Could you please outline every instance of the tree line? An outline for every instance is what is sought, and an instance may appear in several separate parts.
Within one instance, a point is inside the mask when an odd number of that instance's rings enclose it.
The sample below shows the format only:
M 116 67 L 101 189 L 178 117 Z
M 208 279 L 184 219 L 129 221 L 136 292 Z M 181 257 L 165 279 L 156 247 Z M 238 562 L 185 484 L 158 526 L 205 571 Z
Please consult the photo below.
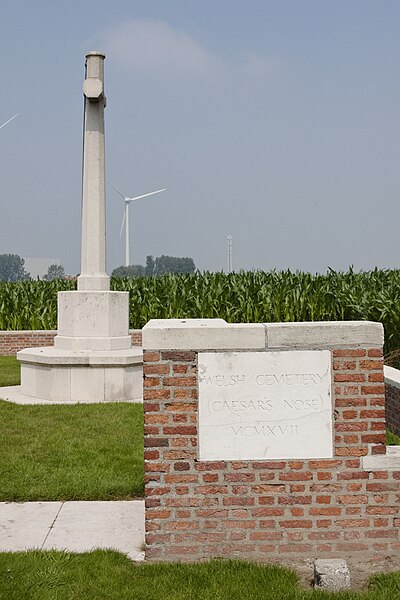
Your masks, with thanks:
M 194 273 L 196 269 L 193 259 L 188 257 L 175 257 L 163 255 L 155 258 L 149 254 L 146 259 L 146 264 L 145 266 L 138 264 L 127 266 L 120 266 L 112 271 L 112 277 L 131 277 L 161 275 L 169 273 L 180 273 L 185 274 L 190 273 Z
M 171 273 L 194 273 L 196 269 L 193 259 L 186 257 L 175 257 L 163 255 L 155 258 L 151 255 L 146 257 L 146 265 L 131 265 L 127 267 L 121 266 L 112 271 L 112 277 L 130 277 L 160 275 Z M 31 275 L 25 268 L 25 262 L 23 258 L 15 254 L 0 254 L 0 281 L 13 282 L 22 281 L 31 279 Z M 65 277 L 65 271 L 63 266 L 54 264 L 48 267 L 48 270 L 42 279 L 50 281 L 56 279 L 61 279 Z
M 25 268 L 25 260 L 17 254 L 0 254 L 0 281 L 13 282 L 22 281 L 31 279 L 30 273 Z M 48 267 L 48 270 L 42 279 L 50 281 L 56 279 L 65 277 L 65 273 L 64 269 L 61 265 L 53 264 Z

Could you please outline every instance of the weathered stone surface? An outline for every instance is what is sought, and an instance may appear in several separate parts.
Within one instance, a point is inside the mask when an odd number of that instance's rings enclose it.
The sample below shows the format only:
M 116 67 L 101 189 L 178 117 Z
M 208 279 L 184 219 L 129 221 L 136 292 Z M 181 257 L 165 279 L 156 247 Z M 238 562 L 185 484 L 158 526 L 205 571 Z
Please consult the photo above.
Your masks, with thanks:
M 330 351 L 286 351 L 282 352 L 265 352 L 199 353 L 198 361 L 199 381 L 199 460 L 256 460 L 290 458 L 329 458 L 333 457 Z
M 314 562 L 314 587 L 316 588 L 335 591 L 350 588 L 350 574 L 345 559 L 316 559 Z

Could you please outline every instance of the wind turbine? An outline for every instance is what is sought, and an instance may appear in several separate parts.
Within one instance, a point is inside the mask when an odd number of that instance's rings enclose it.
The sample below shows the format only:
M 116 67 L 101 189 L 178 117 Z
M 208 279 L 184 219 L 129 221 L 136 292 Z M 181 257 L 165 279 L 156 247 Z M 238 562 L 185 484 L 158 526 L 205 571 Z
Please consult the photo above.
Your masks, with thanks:
M 110 183 L 109 184 L 117 193 L 123 197 L 125 204 L 124 214 L 121 226 L 120 235 L 120 239 L 122 236 L 123 228 L 125 223 L 125 266 L 130 266 L 130 257 L 129 234 L 129 206 L 131 202 L 138 200 L 142 198 L 156 194 L 167 190 L 165 188 L 148 193 L 138 196 L 134 197 L 130 197 L 126 196 L 119 190 Z
M 17 113 L 1 125 L 0 124 L 0 129 L 7 125 L 9 123 L 18 116 L 19 116 L 20 113 Z

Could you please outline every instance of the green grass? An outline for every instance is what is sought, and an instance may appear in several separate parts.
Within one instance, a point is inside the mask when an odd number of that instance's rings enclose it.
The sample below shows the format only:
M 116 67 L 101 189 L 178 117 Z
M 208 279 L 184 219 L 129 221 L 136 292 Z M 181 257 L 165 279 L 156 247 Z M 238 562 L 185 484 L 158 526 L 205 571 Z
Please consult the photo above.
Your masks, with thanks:
M 0 356 L 0 386 L 11 386 L 20 384 L 20 365 L 15 356 Z
M 393 433 L 389 431 L 387 431 L 386 434 L 386 444 L 389 445 L 400 445 L 400 437 Z
M 296 573 L 282 567 L 229 560 L 218 560 L 197 564 L 134 564 L 125 556 L 116 552 L 98 550 L 90 553 L 78 554 L 71 553 L 31 551 L 23 553 L 0 553 L 0 600 L 221 600 L 279 600 L 393 600 L 400 595 L 400 573 L 376 576 L 371 581 L 368 592 L 343 592 L 331 593 L 300 589 Z
M 69 500 L 109 500 L 130 498 L 143 495 L 143 405 L 125 403 L 60 406 L 20 406 L 0 400 L 0 501 Z

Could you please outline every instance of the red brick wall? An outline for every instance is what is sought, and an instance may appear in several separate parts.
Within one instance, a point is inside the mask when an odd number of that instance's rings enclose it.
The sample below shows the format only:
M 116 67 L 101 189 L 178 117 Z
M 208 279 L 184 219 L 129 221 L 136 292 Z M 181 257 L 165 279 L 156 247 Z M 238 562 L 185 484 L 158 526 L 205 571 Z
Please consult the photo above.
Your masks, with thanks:
M 392 432 L 400 436 L 400 389 L 391 384 L 386 383 L 385 387 L 386 409 L 386 421 L 387 429 Z
M 17 351 L 26 348 L 34 347 L 51 346 L 54 344 L 54 338 L 58 331 L 38 330 L 26 331 L 0 331 L 0 355 L 15 355 Z M 132 337 L 133 346 L 141 346 L 142 340 L 142 335 L 141 330 L 129 330 Z
M 197 416 L 198 408 L 197 353 L 190 351 L 144 351 L 146 547 L 147 560 L 195 560 L 217 556 L 265 559 L 280 556 L 349 556 L 359 552 L 361 556 L 394 555 L 400 551 L 399 512 L 400 472 L 369 472 L 362 469 L 362 457 L 370 453 L 385 453 L 385 410 L 382 356 L 381 348 L 332 350 L 334 422 L 334 459 L 315 460 L 223 461 L 203 462 L 197 461 Z

